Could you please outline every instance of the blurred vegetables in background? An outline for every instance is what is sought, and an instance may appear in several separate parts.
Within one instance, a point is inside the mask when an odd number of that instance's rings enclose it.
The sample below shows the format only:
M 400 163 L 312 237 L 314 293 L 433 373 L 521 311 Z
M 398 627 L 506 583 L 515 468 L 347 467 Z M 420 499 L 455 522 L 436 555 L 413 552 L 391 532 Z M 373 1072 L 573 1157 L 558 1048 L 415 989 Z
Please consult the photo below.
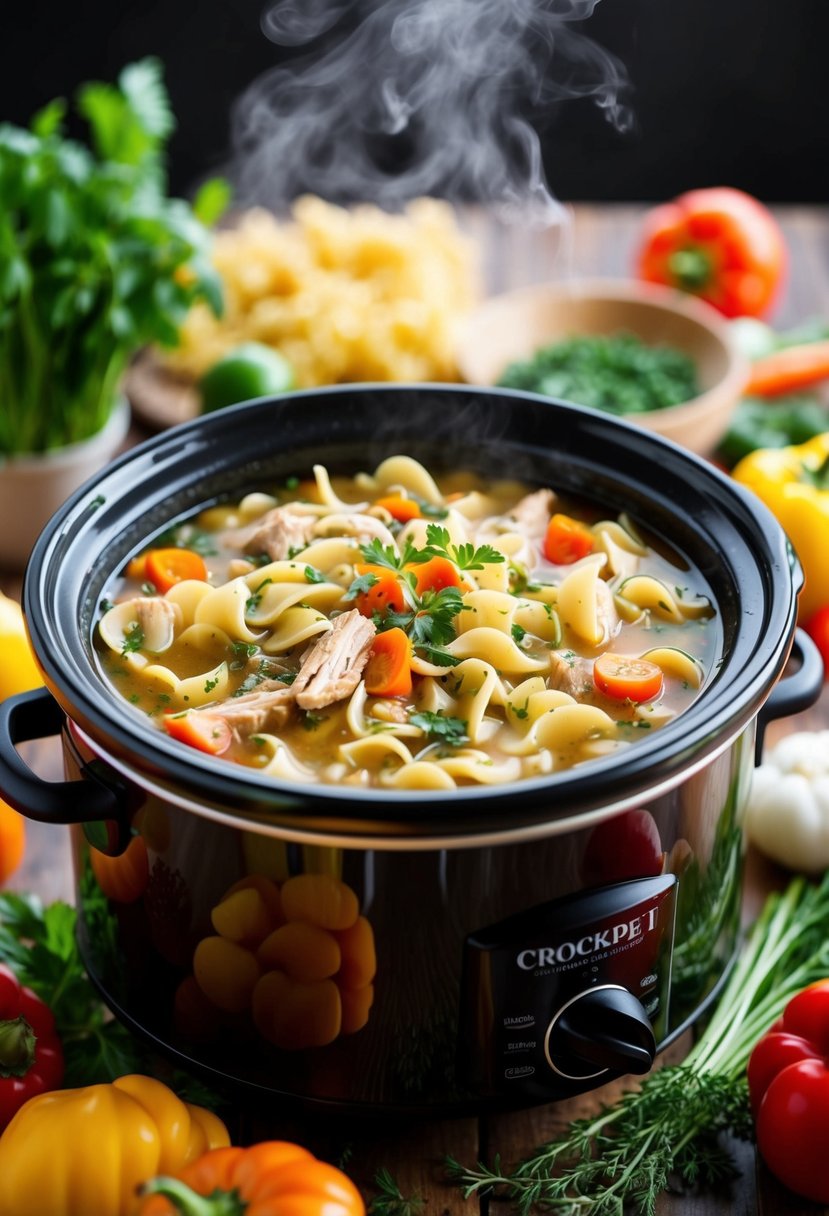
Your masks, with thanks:
M 54 1018 L 49 1008 L 31 989 L 22 987 L 13 972 L 4 965 L 0 965 L 0 1129 L 5 1128 L 23 1104 L 36 1095 L 53 1090 L 61 1084 L 64 1072 L 64 1063 L 61 1043 L 55 1028 Z
M 0 700 L 17 693 L 33 689 L 42 685 L 42 679 L 30 648 L 21 607 L 18 602 L 0 593 L 0 651 L 2 658 L 0 665 Z
M 295 381 L 293 370 L 288 362 L 277 350 L 257 342 L 247 342 L 235 348 L 208 369 L 198 382 L 202 412 L 210 412 L 246 400 L 287 391 L 294 387 Z
M 26 831 L 24 817 L 4 802 L 0 800 L 0 885 L 6 882 L 15 872 L 22 862 L 25 850 Z
M 772 512 L 787 534 L 801 562 L 805 575 L 805 584 L 799 600 L 798 618 L 804 622 L 829 601 L 829 429 L 802 444 L 775 449 L 758 449 L 742 459 L 732 471 L 733 477 L 756 494 Z
M 158 60 L 146 59 L 124 68 L 116 85 L 88 83 L 78 92 L 77 109 L 89 124 L 92 150 L 64 135 L 65 101 L 55 100 L 34 116 L 29 131 L 8 124 L 0 126 L 0 433 L 0 454 L 40 452 L 83 440 L 101 430 L 113 410 L 127 361 L 146 342 L 175 345 L 180 325 L 194 300 L 203 300 L 216 315 L 221 311 L 221 284 L 209 258 L 210 237 L 204 223 L 214 222 L 227 200 L 221 184 L 208 183 L 192 206 L 166 196 L 163 147 L 175 127 Z
M 764 750 L 763 763 L 755 770 L 745 814 L 745 825 L 748 838 L 764 854 L 777 863 L 791 870 L 820 875 L 829 868 L 829 731 L 813 732 L 800 731 L 784 736 L 773 748 Z
M 787 266 L 787 254 L 782 232 L 771 212 L 761 202 L 730 186 L 692 190 L 653 209 L 644 219 L 637 257 L 637 272 L 642 279 L 678 288 L 701 297 L 728 317 L 767 315 L 775 301 Z

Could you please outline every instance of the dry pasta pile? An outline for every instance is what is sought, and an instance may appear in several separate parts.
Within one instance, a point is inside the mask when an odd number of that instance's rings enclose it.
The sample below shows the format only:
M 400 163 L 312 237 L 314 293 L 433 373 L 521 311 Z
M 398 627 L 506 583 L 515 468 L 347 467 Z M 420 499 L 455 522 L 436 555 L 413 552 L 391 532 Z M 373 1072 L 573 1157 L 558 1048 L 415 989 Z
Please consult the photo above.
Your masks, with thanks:
M 398 216 L 367 204 L 348 210 L 307 195 L 295 203 L 291 222 L 279 223 L 268 211 L 256 210 L 243 214 L 236 226 L 216 234 L 213 259 L 224 283 L 225 315 L 218 321 L 204 305 L 193 309 L 182 328 L 181 346 L 163 356 L 170 370 L 196 379 L 238 344 L 252 340 L 273 346 L 291 362 L 299 387 L 362 381 L 442 381 L 458 379 L 452 352 L 455 325 L 476 300 L 478 289 L 472 244 L 461 234 L 450 205 L 434 199 L 416 199 Z
M 561 512 L 566 504 L 551 490 L 460 478 L 441 489 L 422 464 L 396 455 L 369 474 L 334 486 L 323 466 L 315 466 L 313 480 L 289 486 L 280 497 L 256 493 L 198 516 L 194 526 L 214 529 L 214 565 L 198 576 L 188 549 L 150 550 L 131 562 L 125 583 L 99 625 L 107 675 L 136 708 L 181 741 L 286 781 L 346 783 L 395 789 L 448 789 L 457 785 L 502 783 L 549 773 L 628 746 L 668 722 L 695 698 L 717 659 L 713 608 L 700 574 L 651 549 L 623 518 L 586 520 Z M 147 577 L 165 571 L 170 585 L 147 586 Z M 186 547 L 189 524 L 178 539 Z

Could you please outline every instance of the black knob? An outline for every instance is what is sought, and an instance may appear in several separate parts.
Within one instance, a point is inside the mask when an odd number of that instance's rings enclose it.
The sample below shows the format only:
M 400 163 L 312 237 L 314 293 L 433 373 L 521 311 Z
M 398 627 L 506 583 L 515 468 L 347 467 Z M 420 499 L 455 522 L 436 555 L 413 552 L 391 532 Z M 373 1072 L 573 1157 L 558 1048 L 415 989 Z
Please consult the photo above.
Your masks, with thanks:
M 643 1006 L 626 988 L 614 985 L 606 985 L 587 990 L 567 1002 L 551 1021 L 545 1037 L 545 1051 L 549 1064 L 560 1075 L 574 1079 L 594 1078 L 604 1072 L 643 1074 L 650 1070 L 657 1049 L 651 1025 Z

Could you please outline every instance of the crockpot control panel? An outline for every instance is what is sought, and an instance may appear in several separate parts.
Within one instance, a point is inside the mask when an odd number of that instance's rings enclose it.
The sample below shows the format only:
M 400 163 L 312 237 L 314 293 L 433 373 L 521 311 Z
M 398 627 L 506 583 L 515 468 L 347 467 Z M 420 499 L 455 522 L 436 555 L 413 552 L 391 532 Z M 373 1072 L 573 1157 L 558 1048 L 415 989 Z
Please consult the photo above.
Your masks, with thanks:
M 673 874 L 623 883 L 538 906 L 471 935 L 465 942 L 459 1061 L 463 1081 L 481 1095 L 526 1101 L 551 1099 L 586 1090 L 624 1073 L 647 1073 L 667 1028 L 676 880 Z

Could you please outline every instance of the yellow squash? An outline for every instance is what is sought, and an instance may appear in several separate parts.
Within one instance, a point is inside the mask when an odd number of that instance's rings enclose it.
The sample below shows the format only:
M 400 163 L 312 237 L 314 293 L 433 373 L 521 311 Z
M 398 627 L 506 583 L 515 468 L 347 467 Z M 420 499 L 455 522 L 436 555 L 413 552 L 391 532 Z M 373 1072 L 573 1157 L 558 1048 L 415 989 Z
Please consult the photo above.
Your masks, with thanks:
M 0 593 L 0 683 L 0 700 L 17 693 L 41 686 L 43 682 L 33 657 L 26 633 L 22 611 L 18 603 Z
M 209 1149 L 229 1146 L 229 1137 L 223 1123 L 208 1110 L 184 1103 L 162 1083 L 147 1076 L 129 1075 L 110 1083 L 46 1093 L 30 1099 L 19 1111 L 0 1138 L 0 1212 L 5 1216 L 132 1216 L 138 1207 L 137 1187 L 157 1174 L 175 1175 Z
M 753 491 L 772 512 L 787 534 L 803 567 L 806 580 L 799 604 L 799 619 L 806 622 L 820 607 L 829 603 L 829 432 L 824 432 L 802 444 L 778 449 L 758 449 L 742 459 L 733 470 L 734 479 Z

